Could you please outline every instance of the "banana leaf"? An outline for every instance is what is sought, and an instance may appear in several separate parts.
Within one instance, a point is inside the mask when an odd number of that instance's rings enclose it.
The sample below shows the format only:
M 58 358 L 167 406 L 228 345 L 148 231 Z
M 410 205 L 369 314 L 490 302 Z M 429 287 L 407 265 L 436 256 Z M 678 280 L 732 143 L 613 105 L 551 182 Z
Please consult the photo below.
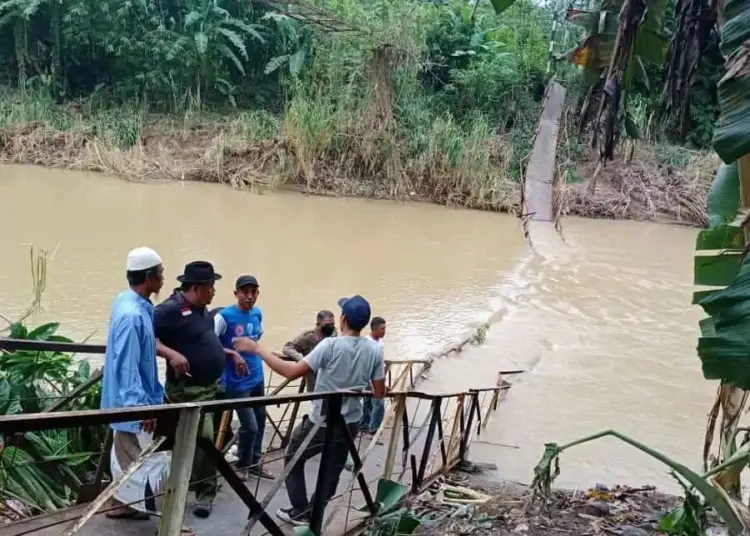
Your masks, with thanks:
M 711 380 L 726 380 L 743 389 L 750 389 L 750 259 L 745 259 L 738 274 L 728 287 L 715 292 L 701 300 L 699 304 L 710 317 L 711 321 L 704 321 L 700 323 L 702 334 L 698 341 L 697 352 L 702 364 L 704 378 Z
M 739 261 L 744 245 L 744 235 L 739 223 L 740 185 L 737 163 L 729 165 L 721 164 L 707 196 L 708 228 L 701 230 L 698 235 L 695 248 L 697 252 L 710 250 L 719 252 L 710 256 L 704 253 L 694 256 L 694 284 L 706 286 L 725 287 L 733 281 L 740 268 Z M 719 288 L 695 291 L 693 297 L 693 304 L 698 304 Z
M 506 10 L 514 4 L 516 0 L 491 0 L 491 3 L 497 15 Z
M 725 23 L 721 29 L 721 51 L 725 58 L 726 73 L 718 85 L 718 96 L 721 112 L 714 130 L 713 148 L 725 163 L 731 163 L 750 153 L 750 45 L 750 0 L 727 0 L 724 6 Z

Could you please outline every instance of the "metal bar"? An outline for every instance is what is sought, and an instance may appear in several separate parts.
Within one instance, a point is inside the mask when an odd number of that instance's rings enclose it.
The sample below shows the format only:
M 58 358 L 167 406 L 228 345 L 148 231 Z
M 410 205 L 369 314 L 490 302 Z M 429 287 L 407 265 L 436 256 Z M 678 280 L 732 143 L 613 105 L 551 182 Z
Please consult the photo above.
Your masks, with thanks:
M 310 528 L 315 535 L 321 536 L 321 532 L 324 512 L 328 497 L 327 483 L 328 475 L 332 470 L 331 459 L 336 433 L 337 420 L 341 413 L 343 399 L 343 395 L 340 393 L 329 398 L 326 410 L 326 432 L 320 462 L 310 520 Z
M 402 463 L 404 471 L 406 470 L 407 466 L 408 458 L 408 454 L 410 446 L 409 437 L 409 424 L 408 413 L 406 410 L 406 402 L 405 404 L 405 410 L 403 414 L 402 423 L 403 442 L 402 453 Z
M 70 343 L 51 341 L 35 341 L 22 339 L 0 338 L 0 350 L 13 351 L 44 351 L 62 353 L 104 354 L 106 351 L 106 345 L 97 345 L 82 343 Z
M 102 410 L 89 410 L 62 412 L 8 415 L 0 417 L 0 433 L 8 435 L 17 433 L 83 426 L 106 425 L 114 423 L 146 420 L 155 418 L 162 419 L 172 418 L 176 419 L 181 409 L 186 409 L 193 406 L 186 404 L 176 404 L 172 405 L 148 406 L 134 408 L 122 408 Z
M 406 397 L 402 395 L 395 399 L 395 412 L 393 428 L 392 427 L 383 473 L 384 478 L 390 479 L 392 475 L 395 462 L 396 452 L 398 447 L 400 427 L 402 426 L 406 408 Z
M 267 410 L 266 411 L 266 419 L 267 421 L 271 426 L 274 430 L 274 434 L 276 434 L 280 436 L 281 437 L 282 436 L 281 431 L 272 418 Z
M 432 418 L 431 418 L 419 467 L 416 486 L 419 487 L 424 476 L 432 442 L 433 441 L 437 423 L 440 419 L 440 398 L 433 401 L 431 410 Z
M 489 422 L 489 418 L 492 412 L 496 410 L 498 402 L 500 390 L 498 388 L 493 394 L 485 414 L 482 426 L 483 429 L 486 428 Z
M 159 528 L 158 536 L 179 536 L 182 530 L 190 481 L 201 417 L 201 412 L 198 407 L 181 410 L 175 436 L 170 465 L 170 471 L 167 483 L 166 492 Z
M 210 439 L 205 437 L 198 437 L 197 441 L 198 447 L 202 450 L 215 466 L 221 475 L 248 507 L 251 513 L 257 514 L 261 523 L 272 536 L 286 536 L 281 529 L 262 507 L 253 494 L 246 486 L 221 453 L 214 445 Z
M 113 441 L 113 431 L 111 427 L 107 427 L 107 433 L 103 445 L 103 449 L 100 455 L 95 475 L 92 483 L 82 485 L 77 500 L 77 504 L 81 504 L 95 499 L 101 491 L 101 486 L 106 469 L 110 463 L 110 458 Z
M 459 426 L 461 422 L 461 418 L 463 413 L 464 400 L 464 396 L 458 397 L 456 409 L 454 413 L 452 428 L 450 433 L 450 437 L 447 451 L 448 454 L 449 459 L 455 449 L 456 443 L 456 437 L 460 438 L 459 431 Z
M 278 491 L 285 482 L 286 478 L 300 459 L 320 428 L 320 424 L 314 424 L 313 427 L 300 445 L 295 454 L 288 464 L 285 463 L 284 469 L 282 473 L 276 477 L 274 484 L 265 496 L 260 506 L 264 512 Z M 252 529 L 259 519 L 258 513 L 251 513 L 247 524 L 244 531 L 249 535 Z
M 161 437 L 156 439 L 148 446 L 144 449 L 138 457 L 124 472 L 111 482 L 109 486 L 86 508 L 84 514 L 66 529 L 61 536 L 71 536 L 77 533 L 80 528 L 104 506 L 104 505 L 116 492 L 143 464 L 150 455 L 164 442 L 165 438 Z
M 435 402 L 437 412 L 439 416 L 437 420 L 437 426 L 438 438 L 439 444 L 443 467 L 447 467 L 447 455 L 446 448 L 444 440 L 444 436 L 442 422 L 442 415 L 440 412 L 441 399 L 437 399 Z
M 285 448 L 288 444 L 290 440 L 294 427 L 299 409 L 300 403 L 299 401 L 293 403 L 292 412 L 285 436 L 281 436 L 281 448 Z M 306 387 L 306 378 L 303 376 L 300 383 L 298 391 L 300 395 L 303 393 Z
M 80 385 L 70 393 L 64 396 L 65 398 L 60 399 L 41 412 L 46 413 L 58 411 L 69 404 L 69 403 L 88 390 L 102 380 L 103 374 L 102 369 L 97 369 L 88 380 Z
M 339 426 L 346 439 L 350 455 L 352 459 L 354 467 L 354 473 L 358 482 L 368 508 L 373 516 L 377 514 L 377 506 L 374 502 L 365 477 L 362 473 L 363 464 L 361 460 L 354 440 L 349 431 L 343 415 L 339 414 Z
M 0 433 L 9 435 L 22 432 L 82 426 L 87 426 L 144 420 L 155 418 L 166 422 L 172 419 L 176 421 L 179 412 L 184 409 L 199 407 L 206 412 L 214 412 L 226 409 L 254 408 L 269 405 L 277 405 L 297 401 L 306 401 L 330 399 L 342 395 L 349 397 L 363 398 L 370 395 L 359 391 L 339 391 L 298 394 L 293 395 L 224 400 L 205 401 L 187 404 L 169 404 L 131 408 L 118 408 L 102 410 L 87 410 L 33 414 L 21 414 L 0 416 Z M 411 398 L 433 400 L 438 397 L 445 398 L 459 396 L 466 393 L 460 392 L 437 395 L 413 391 L 396 391 L 386 395 L 390 398 L 399 394 L 406 394 Z
M 416 464 L 416 457 L 413 453 L 410 457 L 410 462 L 412 479 L 411 486 L 413 493 L 417 493 L 419 488 L 418 481 L 418 476 Z
M 462 435 L 460 444 L 459 457 L 461 461 L 466 461 L 466 456 L 468 448 L 468 442 L 471 431 L 476 406 L 478 406 L 478 392 L 472 392 L 468 395 L 471 396 L 471 402 L 468 414 L 468 420 L 462 419 Z

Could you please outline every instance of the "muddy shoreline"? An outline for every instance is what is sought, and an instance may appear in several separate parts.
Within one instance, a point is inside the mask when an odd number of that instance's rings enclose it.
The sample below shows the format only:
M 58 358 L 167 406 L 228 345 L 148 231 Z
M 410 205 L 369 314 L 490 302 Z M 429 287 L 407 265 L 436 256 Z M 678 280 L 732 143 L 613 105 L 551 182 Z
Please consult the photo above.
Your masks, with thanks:
M 609 487 L 594 483 L 589 489 L 567 490 L 554 490 L 545 508 L 536 503 L 530 506 L 531 491 L 529 486 L 521 483 L 493 479 L 485 473 L 469 473 L 454 471 L 443 481 L 452 486 L 459 486 L 492 497 L 485 502 L 453 506 L 450 513 L 434 516 L 442 519 L 425 522 L 413 533 L 418 536 L 457 535 L 488 536 L 578 536 L 600 534 L 623 536 L 646 536 L 666 533 L 659 531 L 660 519 L 682 503 L 681 497 L 660 492 L 650 485 L 637 488 L 622 486 Z M 437 485 L 414 501 L 410 506 L 418 512 L 447 511 L 445 506 L 440 504 L 443 499 Z
M 310 159 L 287 139 L 249 140 L 221 123 L 200 124 L 185 128 L 161 122 L 146 127 L 134 146 L 123 149 L 98 137 L 95 131 L 83 129 L 60 131 L 38 122 L 0 128 L 0 163 L 41 165 L 45 167 L 100 172 L 135 181 L 197 181 L 229 184 L 233 188 L 257 191 L 284 190 L 313 195 L 358 197 L 389 200 L 429 202 L 448 206 L 520 214 L 520 184 L 509 177 L 494 180 L 491 193 L 481 193 L 486 186 L 473 184 L 456 169 L 436 169 L 411 161 L 400 162 L 403 172 L 398 181 L 342 161 L 321 156 Z M 597 192 L 592 196 L 585 187 L 585 179 L 590 177 L 596 164 L 588 154 L 583 161 L 575 163 L 577 182 L 569 180 L 570 173 L 561 172 L 565 180 L 558 183 L 555 195 L 560 214 L 605 219 L 625 219 L 677 223 L 696 226 L 706 225 L 705 199 L 716 168 L 716 157 L 707 153 L 687 152 L 682 167 L 665 165 L 664 158 L 644 144 L 630 163 L 617 159 L 606 166 L 599 178 Z

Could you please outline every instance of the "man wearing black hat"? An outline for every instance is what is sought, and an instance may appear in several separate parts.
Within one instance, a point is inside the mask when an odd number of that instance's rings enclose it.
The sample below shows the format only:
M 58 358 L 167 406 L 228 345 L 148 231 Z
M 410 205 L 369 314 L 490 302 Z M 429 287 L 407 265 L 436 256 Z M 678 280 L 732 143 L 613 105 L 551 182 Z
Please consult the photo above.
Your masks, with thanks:
M 382 348 L 369 338 L 361 336 L 361 331 L 370 321 L 371 311 L 369 302 L 361 296 L 339 299 L 341 310 L 340 322 L 341 332 L 339 336 L 324 339 L 302 361 L 292 362 L 283 360 L 248 337 L 235 339 L 234 346 L 237 351 L 257 353 L 272 370 L 289 379 L 297 379 L 311 371 L 316 374 L 315 392 L 325 392 L 372 389 L 373 396 L 382 399 L 385 395 L 384 361 Z M 322 400 L 314 400 L 310 415 L 294 428 L 285 456 L 285 464 L 290 463 L 308 435 L 314 433 L 314 437 L 288 475 L 285 482 L 290 501 L 290 508 L 281 509 L 275 514 L 284 521 L 296 525 L 309 523 L 311 499 L 308 501 L 304 467 L 307 460 L 322 453 L 327 423 L 324 413 Z M 348 456 L 348 444 L 343 427 L 337 427 L 330 455 L 332 470 L 325 476 L 324 491 L 326 503 L 333 497 Z M 346 397 L 343 402 L 341 412 L 351 437 L 357 436 L 362 415 L 362 401 L 355 397 Z
M 154 327 L 156 336 L 162 346 L 187 358 L 188 370 L 184 372 L 173 369 L 167 359 L 166 395 L 170 402 L 181 403 L 207 401 L 216 399 L 222 374 L 226 360 L 231 359 L 235 364 L 238 373 L 247 373 L 246 363 L 237 352 L 227 353 L 214 333 L 214 320 L 207 308 L 215 294 L 215 282 L 221 279 L 221 275 L 215 272 L 210 262 L 194 261 L 185 266 L 184 274 L 176 278 L 181 284 L 172 295 L 154 309 Z M 217 476 L 216 469 L 203 453 L 196 450 L 191 480 L 197 483 L 193 486 L 197 501 L 193 513 L 199 517 L 206 517 L 210 515 L 217 490 Z M 213 440 L 214 428 L 211 412 L 204 414 L 201 434 Z

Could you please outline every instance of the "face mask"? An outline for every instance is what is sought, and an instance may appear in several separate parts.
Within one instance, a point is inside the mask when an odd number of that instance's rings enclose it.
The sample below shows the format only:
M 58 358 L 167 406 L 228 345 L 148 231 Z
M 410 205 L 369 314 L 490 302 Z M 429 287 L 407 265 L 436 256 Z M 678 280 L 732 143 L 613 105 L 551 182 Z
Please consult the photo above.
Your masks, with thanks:
M 330 337 L 334 332 L 335 328 L 333 324 L 327 324 L 321 326 L 321 334 L 325 337 Z

